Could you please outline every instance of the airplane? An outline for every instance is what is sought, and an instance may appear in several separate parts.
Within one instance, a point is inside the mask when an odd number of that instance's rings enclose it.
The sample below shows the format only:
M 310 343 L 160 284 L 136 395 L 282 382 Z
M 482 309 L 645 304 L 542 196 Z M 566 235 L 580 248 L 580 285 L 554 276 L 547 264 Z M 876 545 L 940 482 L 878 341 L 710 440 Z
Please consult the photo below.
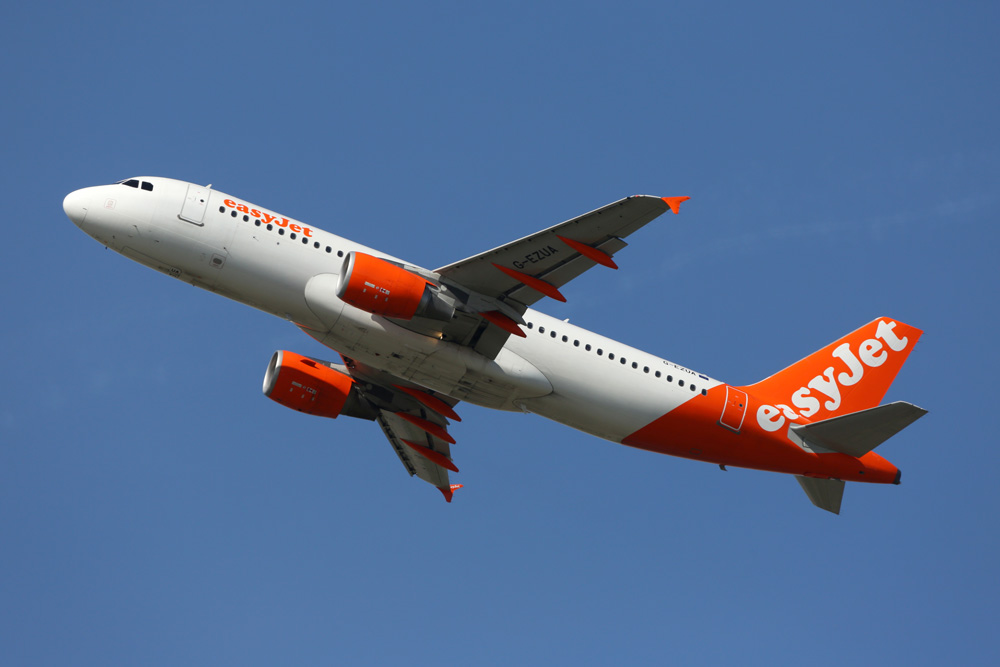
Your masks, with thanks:
M 499 410 L 533 413 L 614 443 L 704 462 L 794 475 L 813 505 L 839 515 L 846 481 L 899 485 L 901 471 L 872 450 L 927 412 L 907 402 L 879 403 L 923 332 L 889 317 L 880 317 L 758 383 L 736 387 L 532 309 L 542 299 L 565 301 L 563 286 L 590 268 L 617 269 L 616 254 L 628 245 L 624 239 L 669 210 L 676 214 L 688 197 L 631 196 L 472 257 L 430 270 L 212 188 L 163 177 L 138 177 L 74 191 L 64 198 L 64 213 L 86 234 L 128 258 L 177 279 L 288 320 L 341 357 L 341 364 L 280 350 L 271 356 L 263 381 L 263 394 L 285 407 L 320 417 L 348 416 L 377 422 L 408 473 L 437 487 L 449 503 L 458 487 L 449 476 L 459 471 L 451 455 L 450 421 L 461 421 L 455 407 L 461 401 Z

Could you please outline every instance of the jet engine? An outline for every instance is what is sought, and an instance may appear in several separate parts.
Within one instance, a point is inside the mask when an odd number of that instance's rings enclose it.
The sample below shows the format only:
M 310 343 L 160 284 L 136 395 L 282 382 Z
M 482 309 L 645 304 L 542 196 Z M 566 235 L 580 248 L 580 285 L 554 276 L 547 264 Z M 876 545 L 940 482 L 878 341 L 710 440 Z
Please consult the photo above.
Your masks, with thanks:
M 451 320 L 456 310 L 451 300 L 444 296 L 440 287 L 432 282 L 391 262 L 367 254 L 352 251 L 345 257 L 336 294 L 344 302 L 370 313 L 405 320 L 422 317 L 445 321 Z
M 263 382 L 263 393 L 283 406 L 312 415 L 334 418 L 343 415 L 374 420 L 374 410 L 359 395 L 350 376 L 334 369 L 322 362 L 287 351 L 276 351 L 270 360 Z

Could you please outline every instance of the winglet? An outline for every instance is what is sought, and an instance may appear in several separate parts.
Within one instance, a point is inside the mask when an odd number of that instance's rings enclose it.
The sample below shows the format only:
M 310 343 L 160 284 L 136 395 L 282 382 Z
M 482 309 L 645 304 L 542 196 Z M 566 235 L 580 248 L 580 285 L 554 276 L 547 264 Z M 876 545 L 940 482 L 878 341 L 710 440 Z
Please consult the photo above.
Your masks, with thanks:
M 663 197 L 662 199 L 670 208 L 674 214 L 678 214 L 681 203 L 690 199 L 690 197 L 686 196 L 682 196 L 678 197 Z
M 439 491 L 441 491 L 447 503 L 451 503 L 453 495 L 455 490 L 462 488 L 465 485 L 459 484 L 452 484 L 447 487 L 437 487 Z

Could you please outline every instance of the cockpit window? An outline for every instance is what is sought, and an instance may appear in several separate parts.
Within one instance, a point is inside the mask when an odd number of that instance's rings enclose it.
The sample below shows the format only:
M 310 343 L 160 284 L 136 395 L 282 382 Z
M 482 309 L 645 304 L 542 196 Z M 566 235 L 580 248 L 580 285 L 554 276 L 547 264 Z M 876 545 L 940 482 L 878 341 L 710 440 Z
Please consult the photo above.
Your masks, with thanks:
M 136 179 L 128 179 L 116 183 L 134 188 L 140 188 L 146 191 L 153 191 L 153 184 L 149 182 L 143 181 Z

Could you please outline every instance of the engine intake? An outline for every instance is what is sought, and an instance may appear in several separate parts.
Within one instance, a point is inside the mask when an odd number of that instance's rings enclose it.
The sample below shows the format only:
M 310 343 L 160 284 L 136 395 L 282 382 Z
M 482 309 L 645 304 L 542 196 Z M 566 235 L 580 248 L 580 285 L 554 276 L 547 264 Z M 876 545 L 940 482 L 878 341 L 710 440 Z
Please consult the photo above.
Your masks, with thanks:
M 266 371 L 262 388 L 265 395 L 284 406 L 305 413 L 322 417 L 335 418 L 342 415 L 371 419 L 375 417 L 372 408 L 359 396 L 351 377 L 313 359 L 287 351 L 280 350 L 274 353 Z
M 430 281 L 388 261 L 367 254 L 351 251 L 346 257 L 342 268 L 336 295 L 345 302 L 367 312 L 387 317 L 405 320 L 422 317 L 445 321 L 451 320 L 455 311 L 454 305 L 442 296 L 439 287 Z

